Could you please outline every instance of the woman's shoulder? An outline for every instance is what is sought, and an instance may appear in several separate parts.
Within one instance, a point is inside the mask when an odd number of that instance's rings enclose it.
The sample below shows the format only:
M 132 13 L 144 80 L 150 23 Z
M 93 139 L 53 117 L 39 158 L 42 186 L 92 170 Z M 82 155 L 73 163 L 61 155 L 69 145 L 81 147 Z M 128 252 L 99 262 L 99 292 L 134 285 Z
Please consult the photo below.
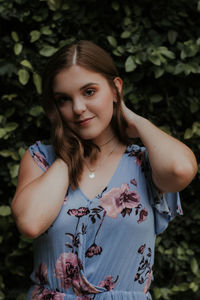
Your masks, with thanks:
M 55 153 L 52 145 L 51 144 L 47 144 L 43 142 L 39 141 L 37 141 L 29 147 L 29 151 L 33 159 L 43 171 L 46 171 L 51 164 L 55 161 Z

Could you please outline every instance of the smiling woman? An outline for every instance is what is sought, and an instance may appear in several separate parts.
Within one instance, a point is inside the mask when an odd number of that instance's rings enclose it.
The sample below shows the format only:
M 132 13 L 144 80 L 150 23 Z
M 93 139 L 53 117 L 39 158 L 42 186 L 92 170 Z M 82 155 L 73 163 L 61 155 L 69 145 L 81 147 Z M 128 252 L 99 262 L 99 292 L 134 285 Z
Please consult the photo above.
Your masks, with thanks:
M 108 139 L 114 134 L 118 136 L 123 144 L 128 144 L 128 137 L 125 133 L 126 122 L 121 111 L 122 81 L 114 64 L 110 56 L 102 49 L 90 42 L 86 41 L 82 41 L 76 45 L 69 46 L 64 47 L 51 59 L 51 63 L 48 64 L 44 73 L 44 107 L 48 116 L 52 123 L 52 126 L 55 152 L 59 154 L 68 164 L 72 186 L 77 186 L 82 172 L 84 158 L 80 155 L 90 156 L 91 164 L 98 153 L 98 144 L 104 143 L 104 139 Z M 100 131 L 108 126 L 106 135 L 103 137 L 98 136 L 99 142 L 93 140 L 93 134 L 99 135 Z M 85 111 L 88 104 L 91 110 Z M 71 170 L 71 162 L 74 162 Z M 67 123 L 63 121 L 66 117 Z M 109 132 L 110 129 L 115 132 Z M 97 127 L 95 125 L 99 121 Z M 82 146 L 84 143 L 84 151 Z M 80 137 L 82 140 L 80 144 Z
M 182 212 L 178 191 L 182 190 L 191 182 L 197 170 L 196 160 L 191 150 L 184 144 L 163 132 L 146 119 L 129 110 L 125 105 L 122 98 L 123 83 L 110 56 L 102 49 L 88 41 L 81 41 L 74 45 L 61 48 L 50 60 L 44 73 L 43 87 L 44 95 L 44 107 L 52 126 L 52 144 L 47 146 L 38 141 L 28 149 L 21 162 L 16 193 L 12 203 L 12 211 L 20 231 L 26 236 L 34 239 L 34 267 L 31 277 L 33 284 L 27 295 L 27 299 L 100 300 L 151 300 L 150 287 L 153 275 L 154 251 L 156 234 L 163 232 L 174 217 Z M 141 147 L 133 144 L 134 137 L 139 137 L 144 146 Z

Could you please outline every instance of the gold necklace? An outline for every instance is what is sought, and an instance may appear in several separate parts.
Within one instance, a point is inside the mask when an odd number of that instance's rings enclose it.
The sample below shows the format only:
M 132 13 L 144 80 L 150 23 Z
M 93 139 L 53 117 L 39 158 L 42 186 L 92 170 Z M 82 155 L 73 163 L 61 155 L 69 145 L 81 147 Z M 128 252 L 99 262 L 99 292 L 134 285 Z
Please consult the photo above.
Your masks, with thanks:
M 90 179 L 94 179 L 96 175 L 95 176 L 95 172 L 98 166 L 96 168 L 92 169 L 88 166 L 87 162 L 84 160 L 86 166 L 89 172 L 88 176 Z M 104 159 L 101 161 L 101 163 L 105 161 L 114 151 L 116 148 L 118 144 L 118 141 L 117 143 Z

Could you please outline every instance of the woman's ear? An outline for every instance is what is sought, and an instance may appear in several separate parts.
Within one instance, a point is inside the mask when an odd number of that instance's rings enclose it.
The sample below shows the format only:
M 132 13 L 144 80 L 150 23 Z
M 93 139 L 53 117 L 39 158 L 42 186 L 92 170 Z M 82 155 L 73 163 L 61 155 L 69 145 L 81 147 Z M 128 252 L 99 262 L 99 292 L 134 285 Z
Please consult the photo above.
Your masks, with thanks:
M 121 78 L 119 77 L 115 77 L 113 81 L 117 89 L 119 94 L 121 95 L 122 93 L 123 86 L 123 82 Z

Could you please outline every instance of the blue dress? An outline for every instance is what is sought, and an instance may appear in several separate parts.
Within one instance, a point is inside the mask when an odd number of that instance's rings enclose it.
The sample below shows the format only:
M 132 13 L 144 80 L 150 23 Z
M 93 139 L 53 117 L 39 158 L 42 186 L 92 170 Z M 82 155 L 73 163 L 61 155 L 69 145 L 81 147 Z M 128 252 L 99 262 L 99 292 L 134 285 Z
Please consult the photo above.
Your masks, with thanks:
M 27 295 L 27 299 L 84 300 L 152 300 L 149 290 L 153 275 L 154 251 L 156 234 L 163 232 L 176 214 L 183 214 L 178 193 L 167 193 L 163 196 L 154 186 L 151 177 L 151 170 L 146 149 L 135 144 L 127 147 L 110 181 L 103 191 L 92 200 L 85 195 L 80 188 L 73 190 L 69 187 L 59 214 L 56 219 L 46 232 L 34 240 L 34 267 L 31 277 L 33 284 Z M 52 145 L 45 145 L 40 142 L 36 142 L 29 149 L 34 160 L 44 172 L 56 160 Z

